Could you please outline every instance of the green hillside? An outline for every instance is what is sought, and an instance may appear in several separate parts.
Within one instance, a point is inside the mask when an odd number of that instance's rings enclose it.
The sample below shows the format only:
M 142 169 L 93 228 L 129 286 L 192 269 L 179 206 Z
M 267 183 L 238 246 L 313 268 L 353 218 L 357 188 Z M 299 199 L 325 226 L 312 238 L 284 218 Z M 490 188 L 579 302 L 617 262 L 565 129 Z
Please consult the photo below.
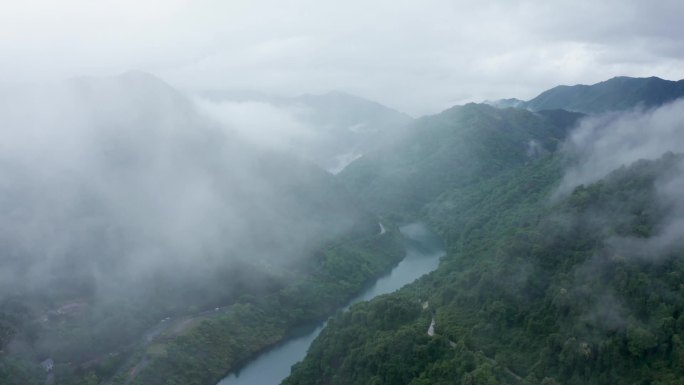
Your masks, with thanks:
M 344 180 L 376 209 L 382 212 L 400 207 L 406 217 L 426 219 L 443 237 L 449 251 L 437 270 L 396 293 L 383 296 L 336 316 L 313 344 L 306 359 L 295 367 L 283 384 L 573 384 L 679 384 L 684 373 L 684 347 L 681 336 L 684 331 L 684 288 L 681 283 L 684 267 L 679 257 L 684 250 L 641 247 L 669 221 L 667 214 L 672 208 L 657 197 L 656 181 L 678 172 L 683 157 L 667 154 L 657 161 L 642 161 L 615 171 L 594 185 L 577 187 L 570 195 L 553 202 L 550 197 L 562 175 L 564 158 L 553 150 L 564 131 L 556 125 L 542 125 L 548 118 L 513 110 L 501 110 L 501 116 L 480 105 L 453 109 L 472 112 L 468 120 L 455 113 L 450 133 L 476 139 L 464 146 L 446 136 L 450 120 L 443 115 L 421 120 L 427 122 L 443 119 L 433 135 L 427 126 L 422 134 L 430 139 L 441 134 L 441 140 L 413 138 L 413 143 L 431 142 L 433 151 L 424 151 L 432 161 L 422 162 L 409 145 L 393 154 L 353 164 L 343 174 Z M 369 170 L 399 170 L 408 164 L 394 164 L 386 159 L 412 159 L 417 162 L 407 179 L 422 181 L 426 189 L 402 187 L 390 203 L 380 201 L 378 191 L 394 190 L 397 179 L 381 179 L 367 188 L 360 187 Z M 486 157 L 472 158 L 450 154 L 451 160 L 439 163 L 441 143 L 472 155 L 490 146 Z M 538 140 L 546 151 L 526 160 L 520 144 L 532 139 Z M 505 139 L 494 139 L 479 125 L 491 121 L 487 127 L 507 127 L 510 131 L 498 130 Z M 507 114 L 528 124 L 491 124 Z M 426 333 L 433 319 L 435 336 Z
M 537 111 L 551 109 L 563 109 L 585 113 L 597 113 L 630 109 L 637 106 L 648 107 L 658 106 L 684 96 L 684 80 L 672 81 L 661 79 L 657 77 L 642 78 L 616 77 L 605 81 L 591 85 L 558 86 L 544 92 L 529 101 L 522 103 L 521 107 Z
M 47 373 L 38 364 L 47 358 L 54 359 L 57 384 L 79 384 L 128 382 L 125 373 L 148 374 L 135 364 L 142 360 L 153 368 L 170 361 L 179 369 L 151 375 L 161 382 L 214 381 L 251 355 L 285 337 L 295 327 L 321 319 L 399 261 L 403 254 L 394 230 L 378 237 L 378 220 L 330 174 L 294 156 L 256 148 L 207 122 L 184 96 L 155 77 L 137 72 L 106 79 L 80 79 L 64 85 L 67 105 L 88 110 L 87 119 L 61 121 L 67 113 L 48 114 L 65 133 L 65 141 L 86 137 L 72 156 L 63 160 L 60 146 L 46 146 L 38 160 L 4 156 L 0 161 L 1 186 L 0 283 L 0 384 L 43 384 Z M 205 351 L 201 376 L 184 367 L 193 365 L 192 349 L 168 359 L 164 351 L 176 352 L 184 343 L 180 336 L 224 332 L 227 328 L 241 345 L 222 344 L 218 351 Z M 193 348 L 208 348 L 207 340 L 194 340 Z M 263 334 L 255 333 L 249 327 L 264 329 Z
M 375 210 L 384 215 L 400 218 L 417 214 L 423 206 L 444 192 L 490 178 L 506 170 L 524 165 L 541 156 L 555 150 L 564 137 L 566 129 L 582 115 L 556 110 L 536 114 L 520 109 L 499 109 L 483 104 L 470 104 L 454 107 L 439 114 L 418 119 L 401 139 L 379 151 L 367 155 L 348 166 L 339 176 L 349 189 Z

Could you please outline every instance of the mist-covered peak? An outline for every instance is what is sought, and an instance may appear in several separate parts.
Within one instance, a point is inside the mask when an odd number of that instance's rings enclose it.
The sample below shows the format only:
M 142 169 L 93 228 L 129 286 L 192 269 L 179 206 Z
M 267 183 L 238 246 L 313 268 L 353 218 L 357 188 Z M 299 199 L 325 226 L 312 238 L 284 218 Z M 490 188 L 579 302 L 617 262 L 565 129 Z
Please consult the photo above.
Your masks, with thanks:
M 537 111 L 547 109 L 563 109 L 585 113 L 597 113 L 624 110 L 639 106 L 647 108 L 655 107 L 684 96 L 684 80 L 674 81 L 666 80 L 656 77 L 639 78 L 619 76 L 591 85 L 584 85 L 580 84 L 571 86 L 563 85 L 552 88 L 523 104 L 522 107 Z
M 530 160 L 554 151 L 566 133 L 568 126 L 573 125 L 580 115 L 572 113 L 543 115 L 520 109 L 501 109 L 485 104 L 470 103 L 449 108 L 438 114 L 426 116 L 415 120 L 407 129 L 405 135 L 395 142 L 369 154 L 349 165 L 340 175 L 352 190 L 374 205 L 380 212 L 398 214 L 411 213 L 449 188 L 466 185 L 480 179 L 490 177 L 508 169 L 526 164 Z
M 0 293 L 21 292 L 29 287 L 42 289 L 61 284 L 65 292 L 49 294 L 48 300 L 69 298 L 71 285 L 97 285 L 81 292 L 86 296 L 97 294 L 107 298 L 119 293 L 121 284 L 126 282 L 132 287 L 160 275 L 183 281 L 200 272 L 229 269 L 232 262 L 249 260 L 277 265 L 288 264 L 307 254 L 313 244 L 346 231 L 363 214 L 329 174 L 292 156 L 259 148 L 201 114 L 189 100 L 162 81 L 145 73 L 128 73 L 120 76 L 76 79 L 54 87 L 40 88 L 13 97 L 10 105 L 0 104 L 0 149 L 3 155 L 0 161 L 0 212 L 0 243 L 6 252 L 0 256 Z M 263 233 L 268 233 L 269 242 L 260 242 Z
M 66 81 L 69 83 L 80 85 L 91 85 L 114 84 L 118 84 L 124 86 L 145 87 L 151 89 L 163 89 L 169 92 L 177 93 L 179 91 L 176 90 L 170 85 L 158 77 L 148 72 L 136 70 L 130 70 L 116 75 L 108 76 L 81 76 L 72 78 Z
M 408 120 L 411 118 L 408 115 L 371 100 L 341 91 L 331 91 L 321 94 L 304 94 L 298 97 L 294 98 L 295 100 L 312 106 L 316 106 L 320 108 L 335 109 L 347 109 L 351 112 L 361 113 L 362 116 L 377 116 L 382 114 L 395 115 L 394 118 L 399 119 L 404 118 Z M 353 118 L 351 115 L 349 118 Z
M 265 146 L 295 153 L 329 171 L 335 173 L 339 172 L 350 162 L 366 153 L 388 139 L 399 134 L 412 119 L 407 115 L 373 101 L 339 91 L 334 91 L 322 94 L 306 94 L 295 97 L 285 97 L 271 96 L 255 92 L 250 92 L 223 90 L 214 90 L 207 93 L 200 93 L 197 101 L 207 114 L 216 118 L 243 135 L 247 140 Z
M 66 82 L 67 86 L 78 88 L 78 92 L 99 100 L 103 98 L 122 97 L 124 93 L 133 100 L 144 101 L 148 104 L 161 102 L 181 104 L 187 104 L 188 100 L 184 95 L 172 86 L 153 74 L 141 71 L 128 71 L 118 75 L 103 77 L 79 77 L 70 79 Z
M 482 103 L 491 105 L 498 108 L 518 108 L 524 105 L 525 101 L 515 98 L 505 98 L 507 99 L 487 100 Z

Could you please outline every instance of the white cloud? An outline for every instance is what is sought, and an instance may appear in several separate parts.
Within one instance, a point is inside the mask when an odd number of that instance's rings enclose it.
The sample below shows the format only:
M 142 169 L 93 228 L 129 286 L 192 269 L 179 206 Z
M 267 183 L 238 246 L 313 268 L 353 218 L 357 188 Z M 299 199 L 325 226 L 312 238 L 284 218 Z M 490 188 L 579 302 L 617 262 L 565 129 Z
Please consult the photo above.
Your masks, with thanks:
M 640 159 L 657 159 L 667 152 L 679 153 L 684 147 L 684 122 L 680 119 L 684 114 L 684 98 L 655 109 L 645 111 L 638 109 L 627 112 L 607 114 L 584 119 L 570 135 L 564 149 L 573 159 L 573 163 L 567 170 L 559 189 L 560 193 L 567 193 L 580 184 L 589 184 L 602 178 L 612 171 L 622 166 L 627 166 Z
M 271 150 L 295 152 L 314 143 L 315 137 L 314 128 L 304 122 L 303 118 L 311 112 L 305 108 L 297 106 L 278 107 L 277 105 L 264 102 L 252 101 L 223 101 L 217 102 L 202 98 L 196 98 L 195 102 L 206 115 L 219 122 L 228 129 L 239 134 L 245 139 L 256 146 L 261 146 Z
M 678 21 L 684 13 L 684 4 L 676 1 L 569 1 L 373 1 L 350 0 L 342 3 L 310 0 L 192 1 L 187 0 L 105 1 L 70 0 L 66 1 L 31 0 L 0 4 L 0 81 L 46 80 L 82 74 L 105 75 L 136 68 L 154 73 L 184 87 L 219 87 L 251 89 L 280 94 L 316 93 L 336 89 L 375 99 L 412 114 L 434 112 L 458 102 L 506 97 L 531 98 L 544 89 L 558 84 L 592 83 L 617 75 L 646 76 L 654 75 L 672 79 L 684 77 L 683 25 Z

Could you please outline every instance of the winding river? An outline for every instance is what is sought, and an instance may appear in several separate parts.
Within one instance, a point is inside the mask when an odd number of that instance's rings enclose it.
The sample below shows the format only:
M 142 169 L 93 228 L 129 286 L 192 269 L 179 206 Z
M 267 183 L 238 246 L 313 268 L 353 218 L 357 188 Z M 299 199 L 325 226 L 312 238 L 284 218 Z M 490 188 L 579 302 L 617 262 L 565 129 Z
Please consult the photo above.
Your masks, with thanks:
M 436 269 L 440 259 L 445 253 L 439 238 L 421 223 L 413 223 L 399 228 L 406 240 L 406 257 L 386 275 L 380 278 L 370 287 L 343 307 L 344 311 L 355 303 L 368 300 L 380 295 L 392 292 L 428 273 Z M 324 327 L 324 323 L 314 328 L 303 330 L 283 343 L 265 352 L 257 357 L 238 372 L 230 374 L 218 383 L 218 385 L 278 385 L 289 375 L 291 366 L 300 361 L 304 358 L 310 345 Z

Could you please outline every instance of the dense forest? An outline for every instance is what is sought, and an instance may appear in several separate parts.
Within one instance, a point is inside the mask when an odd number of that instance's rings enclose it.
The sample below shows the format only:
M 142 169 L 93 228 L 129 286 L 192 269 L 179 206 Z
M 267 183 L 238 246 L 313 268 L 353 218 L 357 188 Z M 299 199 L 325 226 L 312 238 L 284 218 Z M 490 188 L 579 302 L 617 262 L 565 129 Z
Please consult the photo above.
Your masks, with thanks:
M 674 238 L 681 239 L 681 228 L 672 225 L 673 213 L 679 213 L 676 200 L 663 199 L 661 188 L 681 176 L 683 156 L 666 153 L 654 160 L 640 160 L 616 170 L 599 180 L 561 193 L 558 188 L 570 159 L 561 143 L 579 115 L 553 113 L 565 126 L 542 120 L 549 113 L 534 114 L 523 110 L 467 105 L 424 120 L 423 131 L 394 149 L 394 153 L 351 165 L 341 176 L 348 186 L 381 212 L 399 209 L 402 218 L 424 218 L 444 238 L 449 252 L 436 271 L 395 293 L 358 305 L 333 319 L 312 346 L 306 359 L 295 367 L 284 384 L 679 384 L 683 376 L 682 341 L 684 314 L 682 243 L 662 238 L 674 229 Z M 360 182 L 377 170 L 405 170 L 400 160 L 416 155 L 425 162 L 411 162 L 415 169 L 400 178 L 416 188 L 396 190 L 396 180 L 371 178 L 376 184 Z M 446 149 L 467 140 L 466 154 L 444 156 Z M 396 201 L 379 202 L 386 188 L 394 191 Z M 523 145 L 533 140 L 541 144 L 534 153 Z M 475 157 L 478 147 L 494 149 L 485 156 Z M 523 125 L 504 124 L 514 115 Z M 394 175 L 402 171 L 384 171 L 381 175 Z M 433 322 L 434 336 L 426 333 Z M 499 135 L 489 135 L 499 125 Z
M 213 0 L 0 0 L 0 385 L 684 385 L 684 1 L 415 0 L 411 1 Z
M 81 385 L 211 384 L 304 327 L 332 318 L 284 384 L 663 384 L 677 384 L 684 375 L 684 295 L 679 193 L 684 157 L 637 136 L 626 143 L 629 150 L 641 140 L 661 152 L 627 162 L 603 176 L 580 169 L 605 169 L 590 152 L 604 149 L 580 145 L 594 134 L 600 144 L 627 119 L 615 111 L 631 109 L 625 116 L 677 145 L 659 125 L 670 121 L 656 112 L 633 112 L 677 98 L 681 82 L 618 78 L 591 86 L 555 88 L 528 102 L 468 104 L 413 120 L 368 102 L 337 94 L 296 99 L 318 107 L 314 121 L 328 114 L 342 125 L 356 121 L 346 116 L 357 105 L 369 120 L 376 115 L 382 130 L 347 135 L 341 152 L 361 148 L 367 152 L 336 176 L 289 154 L 250 146 L 237 135 L 225 136 L 204 120 L 181 94 L 154 78 L 138 73 L 104 81 L 80 80 L 69 86 L 77 104 L 87 98 L 94 112 L 85 125 L 108 139 L 90 142 L 99 157 L 75 157 L 75 164 L 50 164 L 51 178 L 27 178 L 10 172 L 22 159 L 0 159 L 0 167 L 12 183 L 3 184 L 5 219 L 3 275 L 0 303 L 0 384 L 55 384 Z M 337 311 L 364 288 L 403 259 L 405 252 L 398 225 L 416 221 L 427 223 L 443 240 L 447 251 L 437 270 L 396 292 Z M 33 232 L 52 239 L 65 224 L 81 230 L 61 242 L 42 266 L 45 252 L 20 235 Z M 150 99 L 143 107 L 136 98 L 125 102 L 126 117 L 112 117 L 119 107 L 116 92 Z M 39 193 L 66 182 L 72 188 L 48 197 Z M 102 185 L 89 185 L 89 173 L 104 175 Z M 127 148 L 130 137 L 146 138 L 138 148 Z M 49 357 L 55 365 L 48 375 L 40 363 Z M 577 104 L 591 94 L 594 109 Z M 666 105 L 663 114 L 677 113 L 678 104 Z M 167 195 L 155 194 L 159 183 L 169 189 Z M 174 217 L 190 220 L 176 228 Z M 133 195 L 136 205 L 122 206 Z M 398 126 L 388 137 L 392 121 Z M 106 122 L 116 119 L 116 130 Z M 628 133 L 643 132 L 627 126 Z
M 283 152 L 255 147 L 232 132 L 224 132 L 200 113 L 188 98 L 158 79 L 147 74 L 131 73 L 107 79 L 79 79 L 53 89 L 27 89 L 15 96 L 17 106 L 34 98 L 34 93 L 59 95 L 64 98 L 56 112 L 43 105 L 45 115 L 26 122 L 25 135 L 60 135 L 51 127 L 63 125 L 66 132 L 77 149 L 68 160 L 60 158 L 61 149 L 45 145 L 39 162 L 22 154 L 6 153 L 0 160 L 1 183 L 0 259 L 0 384 L 43 384 L 47 373 L 39 364 L 50 358 L 54 363 L 54 376 L 59 384 L 123 383 L 142 373 L 141 383 L 150 383 L 146 374 L 159 366 L 172 365 L 167 377 L 150 374 L 161 382 L 204 383 L 215 381 L 242 361 L 285 337 L 296 327 L 322 319 L 403 257 L 396 229 L 386 223 L 387 232 L 379 236 L 379 221 L 329 173 L 307 161 Z M 221 344 L 214 339 L 195 339 L 210 332 L 236 338 Z M 87 108 L 89 117 L 71 116 L 71 109 Z M 206 360 L 197 361 L 192 355 L 202 349 Z M 0 115 L 15 113 L 1 107 Z M 52 119 L 51 125 L 44 125 L 42 119 Z

